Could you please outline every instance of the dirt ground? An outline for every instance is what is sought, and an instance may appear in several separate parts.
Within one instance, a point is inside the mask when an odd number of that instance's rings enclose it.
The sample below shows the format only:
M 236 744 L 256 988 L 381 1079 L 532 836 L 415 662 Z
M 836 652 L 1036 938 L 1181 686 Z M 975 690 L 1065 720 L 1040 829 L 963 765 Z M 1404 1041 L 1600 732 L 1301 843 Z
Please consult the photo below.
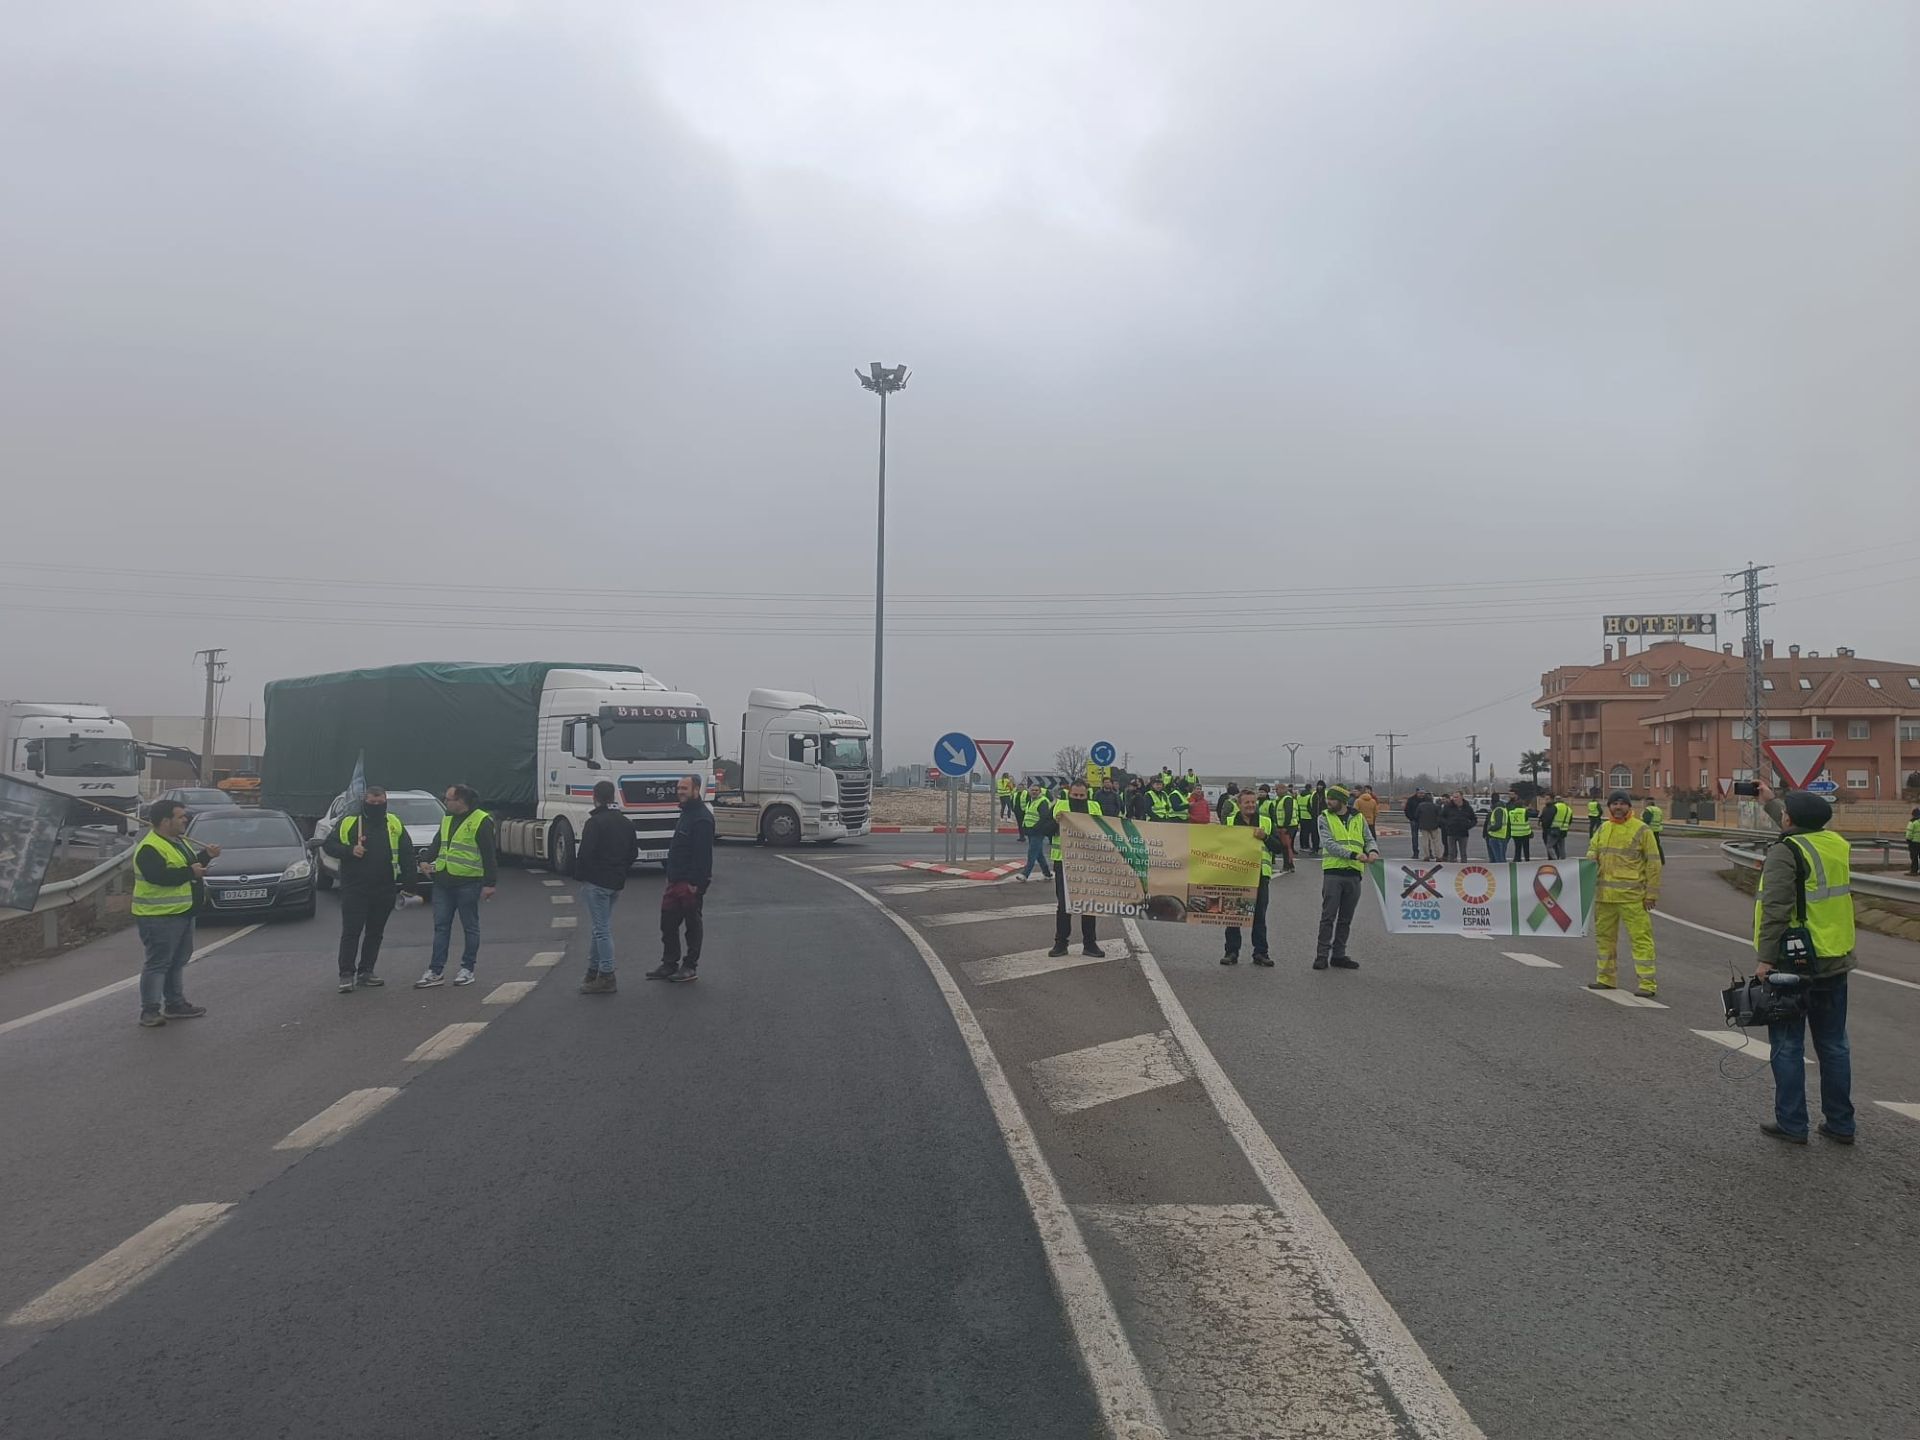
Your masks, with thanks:
M 43 946 L 44 915 L 20 916 L 0 923 L 0 969 L 52 956 L 130 925 L 130 895 L 99 895 L 86 902 L 59 910 L 59 944 L 51 950 Z M 49 867 L 45 884 L 83 873 L 99 863 L 97 856 L 57 858 Z
M 884 788 L 875 793 L 873 805 L 873 823 L 883 825 L 937 825 L 945 823 L 946 795 L 943 790 Z M 984 791 L 973 796 L 975 824 L 983 829 L 994 802 Z M 961 821 L 965 822 L 966 795 L 956 797 Z

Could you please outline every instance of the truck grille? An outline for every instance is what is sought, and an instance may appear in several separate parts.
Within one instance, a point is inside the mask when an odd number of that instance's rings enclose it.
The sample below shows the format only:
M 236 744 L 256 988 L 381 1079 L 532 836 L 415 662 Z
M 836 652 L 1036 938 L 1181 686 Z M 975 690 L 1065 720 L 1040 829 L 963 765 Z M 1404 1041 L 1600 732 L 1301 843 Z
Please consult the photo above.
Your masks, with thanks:
M 868 825 L 871 803 L 871 776 L 866 772 L 837 774 L 839 799 L 842 818 L 849 831 L 859 831 Z
M 677 796 L 677 781 L 668 779 L 648 780 L 624 779 L 620 782 L 622 801 L 627 804 L 644 804 L 675 803 Z

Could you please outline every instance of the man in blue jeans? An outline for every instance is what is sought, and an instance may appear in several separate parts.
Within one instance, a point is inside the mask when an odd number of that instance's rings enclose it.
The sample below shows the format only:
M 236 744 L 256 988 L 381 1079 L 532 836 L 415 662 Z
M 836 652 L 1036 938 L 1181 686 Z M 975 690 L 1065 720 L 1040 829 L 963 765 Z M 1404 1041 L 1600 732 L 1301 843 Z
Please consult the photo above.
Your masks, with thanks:
M 1053 874 L 1048 857 L 1048 840 L 1042 825 L 1044 815 L 1050 814 L 1051 806 L 1042 783 L 1034 778 L 1024 794 L 1016 793 L 1014 797 L 1018 810 L 1018 823 L 1027 845 L 1026 862 L 1017 879 L 1028 881 L 1032 871 L 1037 865 L 1045 878 L 1051 879 Z
M 581 887 L 581 898 L 589 917 L 592 939 L 585 978 L 579 988 L 581 994 L 617 994 L 611 926 L 612 912 L 639 852 L 633 825 L 615 805 L 616 788 L 611 780 L 600 780 L 594 786 L 595 808 L 584 825 L 573 869 Z
M 1784 1143 L 1806 1145 L 1809 1137 L 1804 1034 L 1810 1027 L 1819 1070 L 1823 1120 L 1817 1129 L 1825 1139 L 1849 1146 L 1855 1141 L 1855 1114 L 1851 1099 L 1850 1047 L 1847 1034 L 1848 972 L 1855 968 L 1855 919 L 1850 884 L 1850 848 L 1847 839 L 1826 830 L 1833 811 L 1828 800 L 1807 792 L 1790 792 L 1782 804 L 1763 781 L 1759 792 L 1768 813 L 1784 830 L 1766 853 L 1755 909 L 1756 977 L 1783 967 L 1782 940 L 1797 929 L 1813 951 L 1810 959 L 1792 967 L 1805 976 L 1806 1017 L 1768 1026 L 1775 1087 L 1775 1119 L 1760 1125 L 1761 1132 Z
M 478 793 L 467 785 L 449 785 L 443 797 L 448 812 L 420 865 L 423 871 L 433 875 L 434 941 L 429 966 L 414 988 L 431 988 L 443 984 L 455 915 L 460 918 L 464 949 L 454 985 L 472 984 L 480 941 L 479 903 L 493 898 L 497 881 L 497 850 L 493 818 L 477 806 Z
M 141 1027 L 158 1028 L 170 1021 L 204 1016 L 206 1008 L 192 1005 L 185 996 L 181 977 L 194 949 L 195 916 L 205 901 L 203 878 L 207 861 L 221 853 L 217 844 L 198 849 L 184 838 L 189 814 L 179 801 L 159 800 L 149 810 L 150 829 L 137 843 L 134 853 L 134 885 L 131 910 L 146 956 L 139 982 Z

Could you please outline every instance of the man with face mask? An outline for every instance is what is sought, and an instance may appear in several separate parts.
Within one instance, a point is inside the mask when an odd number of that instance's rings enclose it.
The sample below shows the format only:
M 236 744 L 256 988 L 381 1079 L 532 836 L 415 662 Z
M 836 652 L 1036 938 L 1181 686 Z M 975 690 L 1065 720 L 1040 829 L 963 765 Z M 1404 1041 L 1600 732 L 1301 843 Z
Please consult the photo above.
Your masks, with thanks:
M 338 952 L 338 992 L 384 986 L 385 982 L 374 974 L 385 929 L 397 901 L 403 876 L 412 877 L 418 868 L 413 848 L 399 819 L 389 811 L 384 786 L 368 785 L 359 814 L 347 814 L 323 843 L 323 850 L 339 862 L 341 933 Z

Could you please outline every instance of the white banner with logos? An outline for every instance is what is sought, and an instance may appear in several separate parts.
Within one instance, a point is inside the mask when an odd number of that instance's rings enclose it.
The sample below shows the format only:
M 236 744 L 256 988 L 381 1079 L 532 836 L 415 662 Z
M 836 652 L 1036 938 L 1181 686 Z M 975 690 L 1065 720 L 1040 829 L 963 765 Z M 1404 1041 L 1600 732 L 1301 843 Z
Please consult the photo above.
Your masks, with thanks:
M 1574 938 L 1590 934 L 1596 879 L 1596 864 L 1583 858 L 1526 862 L 1387 860 L 1366 867 L 1381 904 L 1384 923 L 1389 933 L 1433 933 L 1543 939 Z

